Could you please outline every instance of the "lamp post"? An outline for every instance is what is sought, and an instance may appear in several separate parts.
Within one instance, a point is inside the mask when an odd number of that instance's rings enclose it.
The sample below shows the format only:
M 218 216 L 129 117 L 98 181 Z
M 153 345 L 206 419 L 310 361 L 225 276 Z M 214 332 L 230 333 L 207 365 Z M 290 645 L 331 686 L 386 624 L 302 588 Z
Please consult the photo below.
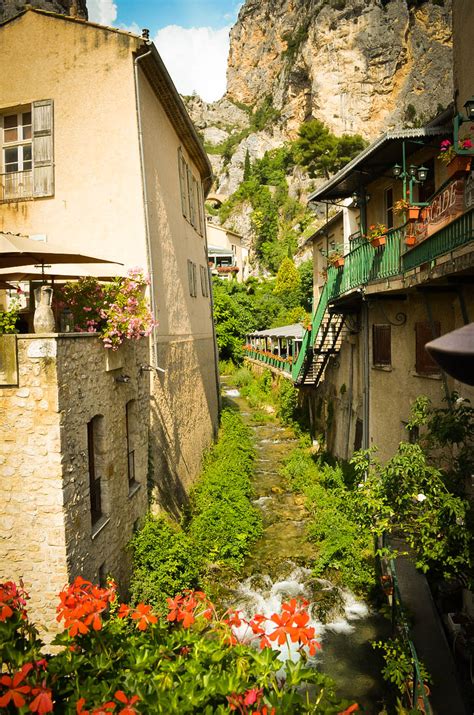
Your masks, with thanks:
M 461 148 L 459 140 L 459 131 L 462 124 L 466 122 L 474 121 L 474 95 L 464 103 L 465 115 L 458 113 L 454 119 L 453 128 L 453 133 L 454 145 L 457 154 L 466 155 L 473 155 L 474 151 L 472 147 L 466 148 Z
M 428 202 L 415 202 L 413 196 L 413 188 L 415 184 L 420 184 L 427 180 L 428 172 L 428 168 L 422 165 L 418 166 L 412 163 L 407 169 L 406 159 L 405 142 L 402 143 L 402 165 L 398 164 L 395 164 L 392 169 L 393 177 L 403 180 L 403 197 L 406 198 L 407 194 L 407 181 L 408 183 L 408 192 L 410 205 L 421 207 L 427 206 Z

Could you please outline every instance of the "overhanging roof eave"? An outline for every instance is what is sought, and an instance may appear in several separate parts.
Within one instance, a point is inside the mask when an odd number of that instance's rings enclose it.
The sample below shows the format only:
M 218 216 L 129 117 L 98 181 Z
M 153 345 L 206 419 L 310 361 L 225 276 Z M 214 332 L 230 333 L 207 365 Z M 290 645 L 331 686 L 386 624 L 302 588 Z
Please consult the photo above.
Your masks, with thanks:
M 327 201 L 342 199 L 349 196 L 363 183 L 368 183 L 367 178 L 374 173 L 369 171 L 367 166 L 370 159 L 380 150 L 394 142 L 400 142 L 412 139 L 416 141 L 446 134 L 452 127 L 427 127 L 416 129 L 410 129 L 386 132 L 361 152 L 327 182 L 319 188 L 308 197 L 308 202 Z M 370 176 L 370 181 L 377 177 Z

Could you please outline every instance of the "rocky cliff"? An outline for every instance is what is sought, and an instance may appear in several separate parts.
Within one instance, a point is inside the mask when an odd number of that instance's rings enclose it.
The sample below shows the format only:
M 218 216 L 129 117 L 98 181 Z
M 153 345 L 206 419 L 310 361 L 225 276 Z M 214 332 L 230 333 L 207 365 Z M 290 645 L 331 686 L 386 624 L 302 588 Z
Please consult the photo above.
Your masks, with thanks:
M 370 141 L 387 129 L 417 125 L 433 117 L 440 107 L 446 107 L 452 100 L 451 0 L 246 0 L 231 31 L 226 96 L 218 102 L 209 105 L 196 98 L 190 101 L 189 109 L 211 152 L 219 192 L 225 195 L 233 193 L 241 180 L 245 156 L 248 150 L 251 159 L 259 158 L 268 150 L 296 137 L 298 129 L 303 122 L 312 118 L 320 119 L 336 134 L 359 133 Z M 271 101 L 279 116 L 261 131 L 254 132 L 240 105 L 257 108 L 263 101 Z M 241 133 L 242 141 L 233 143 L 233 156 L 223 158 L 219 148 L 225 148 L 226 138 Z M 241 132 L 246 120 L 247 132 Z
M 271 94 L 275 107 L 281 111 L 283 128 L 291 137 L 305 119 L 315 117 L 325 122 L 335 133 L 354 132 L 373 138 L 387 128 L 400 126 L 417 116 L 432 117 L 439 104 L 446 105 L 452 100 L 451 0 L 425 1 L 411 0 L 246 0 L 231 33 L 227 93 L 228 98 L 252 105 Z
M 75 15 L 87 19 L 88 15 L 87 13 L 86 0 L 29 0 L 26 2 L 23 0 L 0 0 L 0 23 L 16 15 L 24 9 L 26 5 L 45 10 L 68 15 Z

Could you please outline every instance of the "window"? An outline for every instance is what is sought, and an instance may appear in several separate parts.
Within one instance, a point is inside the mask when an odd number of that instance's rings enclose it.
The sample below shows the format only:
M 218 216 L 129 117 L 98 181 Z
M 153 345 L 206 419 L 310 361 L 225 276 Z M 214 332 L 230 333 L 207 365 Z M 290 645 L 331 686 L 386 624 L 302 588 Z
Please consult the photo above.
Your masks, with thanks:
M 188 276 L 189 292 L 192 297 L 197 297 L 197 289 L 196 268 L 196 264 L 189 260 L 187 262 L 188 272 Z
M 204 297 L 208 297 L 209 295 L 208 269 L 204 266 L 200 266 L 201 289 L 202 294 Z
M 386 324 L 373 324 L 373 366 L 391 366 L 391 326 Z
M 440 373 L 440 368 L 429 354 L 425 348 L 426 343 L 440 336 L 440 325 L 439 321 L 433 321 L 433 330 L 429 321 L 424 321 L 415 323 L 416 345 L 416 372 L 421 375 L 432 375 Z
M 100 467 L 99 442 L 101 437 L 100 433 L 103 420 L 103 416 L 95 416 L 87 425 L 88 466 L 89 473 L 90 505 L 92 522 L 93 526 L 103 515 L 102 504 L 102 497 Z
M 393 188 L 386 188 L 384 194 L 385 211 L 386 219 L 386 225 L 388 229 L 393 228 L 394 224 L 393 196 Z
M 135 464 L 134 433 L 137 421 L 136 408 L 136 400 L 131 400 L 126 405 L 126 412 L 125 416 L 126 424 L 126 436 L 127 458 L 127 469 L 129 492 L 137 483 L 136 479 Z
M 0 201 L 9 201 L 53 195 L 54 191 L 53 170 L 53 100 L 44 100 L 23 107 L 5 111 L 0 117 L 1 146 L 0 193 Z

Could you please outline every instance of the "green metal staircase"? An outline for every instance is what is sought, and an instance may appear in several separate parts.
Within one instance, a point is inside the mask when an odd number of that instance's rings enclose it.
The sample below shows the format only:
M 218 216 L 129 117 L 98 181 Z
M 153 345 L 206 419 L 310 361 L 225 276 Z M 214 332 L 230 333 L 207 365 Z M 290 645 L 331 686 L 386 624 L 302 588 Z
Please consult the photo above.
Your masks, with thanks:
M 343 316 L 328 311 L 328 300 L 331 293 L 332 280 L 330 276 L 322 291 L 318 305 L 312 319 L 311 329 L 305 332 L 301 348 L 297 360 L 293 363 L 292 377 L 296 385 L 300 386 L 306 384 L 317 385 L 323 374 L 329 359 L 339 351 L 342 340 Z

